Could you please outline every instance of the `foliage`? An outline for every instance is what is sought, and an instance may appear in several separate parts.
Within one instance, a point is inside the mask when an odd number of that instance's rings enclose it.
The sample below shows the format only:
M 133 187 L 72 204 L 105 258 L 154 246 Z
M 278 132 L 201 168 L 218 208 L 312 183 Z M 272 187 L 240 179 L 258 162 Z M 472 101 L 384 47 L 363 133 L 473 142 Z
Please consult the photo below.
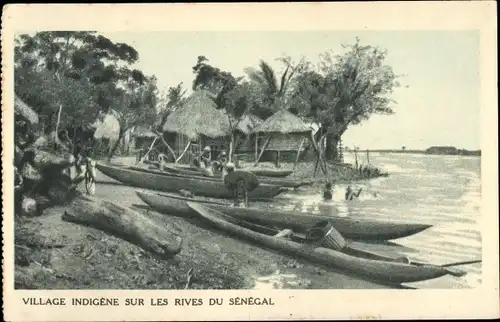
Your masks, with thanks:
M 252 68 L 246 68 L 245 71 L 251 82 L 259 89 L 261 100 L 254 106 L 267 109 L 267 112 L 264 118 L 266 118 L 280 110 L 284 109 L 288 109 L 288 97 L 294 77 L 302 71 L 307 66 L 307 62 L 303 59 L 297 64 L 293 63 L 290 57 L 281 57 L 277 59 L 284 65 L 284 70 L 279 78 L 277 77 L 276 73 L 270 65 L 261 59 L 258 69 Z
M 128 67 L 138 60 L 138 52 L 132 47 L 123 43 L 115 43 L 105 37 L 94 32 L 60 31 L 37 32 L 33 35 L 23 34 L 17 37 L 15 48 L 15 84 L 17 94 L 42 115 L 48 115 L 49 123 L 62 105 L 61 126 L 91 124 L 99 112 L 109 112 L 110 108 L 116 109 L 122 115 L 120 119 L 125 127 L 140 122 L 142 117 L 148 113 L 138 113 L 133 121 L 131 116 L 144 106 L 155 105 L 154 98 L 156 82 L 145 76 L 141 71 Z
M 157 124 L 156 128 L 161 132 L 168 117 L 172 111 L 174 111 L 184 103 L 186 99 L 186 94 L 187 90 L 183 88 L 183 82 L 174 87 L 169 87 L 167 94 L 162 94 L 158 100 L 158 113 L 161 121 Z
M 377 47 L 361 45 L 358 38 L 354 45 L 343 46 L 348 50 L 340 56 L 328 51 L 320 55 L 320 62 L 316 71 L 309 66 L 304 72 L 297 76 L 291 104 L 298 112 L 322 125 L 329 142 L 326 153 L 328 158 L 335 158 L 337 154 L 337 145 L 342 135 L 350 125 L 356 125 L 376 114 L 390 114 L 395 113 L 392 106 L 394 102 L 390 97 L 394 89 L 400 85 L 398 81 L 399 76 L 395 74 L 392 68 L 385 64 L 387 52 Z

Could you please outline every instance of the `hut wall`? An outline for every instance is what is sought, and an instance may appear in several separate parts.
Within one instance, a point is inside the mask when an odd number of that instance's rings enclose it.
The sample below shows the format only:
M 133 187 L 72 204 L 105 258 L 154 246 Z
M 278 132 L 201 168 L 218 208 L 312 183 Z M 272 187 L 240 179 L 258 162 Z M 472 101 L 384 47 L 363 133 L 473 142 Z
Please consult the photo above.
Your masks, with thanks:
M 273 135 L 267 148 L 267 150 L 274 151 L 297 151 L 298 148 L 301 142 L 306 136 L 303 134 L 273 134 Z
M 239 143 L 236 150 L 237 153 L 253 153 L 255 149 L 255 143 L 256 135 L 252 134 L 248 136 L 244 134 L 240 133 L 238 135 L 238 139 Z
M 184 135 L 180 134 L 176 134 L 175 137 L 175 141 L 174 146 L 173 148 L 175 152 L 177 157 L 179 157 L 183 152 L 186 146 L 189 142 L 190 141 L 188 137 Z M 193 141 L 189 149 L 185 154 L 183 158 L 179 161 L 179 163 L 184 164 L 190 164 L 194 158 L 195 153 L 198 149 L 197 143 Z

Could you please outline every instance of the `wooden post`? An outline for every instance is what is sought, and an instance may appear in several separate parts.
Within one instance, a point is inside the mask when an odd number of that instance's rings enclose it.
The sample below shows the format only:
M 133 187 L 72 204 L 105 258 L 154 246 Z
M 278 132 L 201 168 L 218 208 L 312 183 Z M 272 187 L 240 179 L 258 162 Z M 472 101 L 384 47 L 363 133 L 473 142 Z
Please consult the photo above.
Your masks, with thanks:
M 147 151 L 144 155 L 142 155 L 138 162 L 135 164 L 137 165 L 142 162 L 147 158 L 158 138 L 159 137 L 155 137 L 153 141 L 149 147 Z
M 190 140 L 181 154 L 175 161 L 175 163 L 178 163 L 183 157 L 188 150 L 191 144 L 191 142 Z
M 294 171 L 299 158 L 302 146 L 303 146 L 305 139 L 302 139 L 299 145 L 297 152 L 296 158 L 293 166 L 293 169 Z
M 259 135 L 257 132 L 255 135 L 255 159 L 256 163 L 258 159 L 258 143 Z
M 354 150 L 355 160 L 355 169 L 358 169 L 358 160 L 357 153 L 357 149 L 355 146 Z
M 276 160 L 276 167 L 279 168 L 280 166 L 280 150 L 277 151 Z
M 314 175 L 315 175 L 317 168 L 318 164 L 320 166 L 324 174 L 327 175 L 327 171 L 325 167 L 324 169 L 323 163 L 319 162 L 322 160 L 322 156 L 321 147 L 316 143 L 314 139 L 314 135 L 311 130 L 309 139 L 314 148 L 315 151 L 317 156 L 317 160 L 315 168 Z M 322 140 L 323 139 L 320 139 L 320 143 Z
M 178 159 L 177 158 L 176 155 L 174 151 L 170 146 L 165 140 L 162 133 L 157 131 L 155 131 L 155 134 L 158 135 L 158 136 L 160 140 L 167 148 L 171 154 L 174 160 Z
M 255 162 L 254 166 L 256 166 L 258 163 L 268 145 L 269 145 L 271 137 L 271 133 L 270 135 L 269 133 L 264 144 L 262 147 L 261 151 Z

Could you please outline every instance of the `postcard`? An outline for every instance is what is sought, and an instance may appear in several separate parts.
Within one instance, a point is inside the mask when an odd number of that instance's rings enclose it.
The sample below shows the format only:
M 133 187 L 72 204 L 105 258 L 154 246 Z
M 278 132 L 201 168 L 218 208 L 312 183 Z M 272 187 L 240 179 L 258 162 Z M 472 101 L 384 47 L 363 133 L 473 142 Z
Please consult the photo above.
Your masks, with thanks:
M 163 4 L 41 4 L 5 6 L 2 19 L 3 310 L 7 321 L 130 321 L 491 318 L 499 317 L 497 95 L 496 4 L 488 1 L 466 2 L 443 2 Z

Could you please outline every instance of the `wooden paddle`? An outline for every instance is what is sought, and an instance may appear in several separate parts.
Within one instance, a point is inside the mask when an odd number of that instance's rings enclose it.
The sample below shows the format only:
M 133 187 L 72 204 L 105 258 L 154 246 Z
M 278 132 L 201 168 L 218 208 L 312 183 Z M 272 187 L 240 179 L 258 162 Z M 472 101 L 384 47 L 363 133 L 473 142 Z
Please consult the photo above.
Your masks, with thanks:
M 437 266 L 443 267 L 447 267 L 463 265 L 479 263 L 483 261 L 481 260 L 470 260 L 468 261 L 463 261 L 459 262 L 451 263 L 440 265 Z

